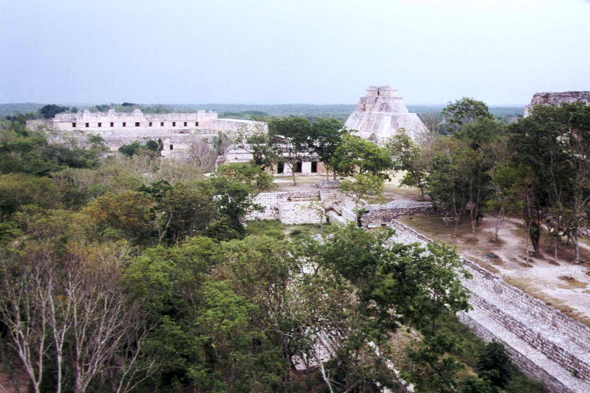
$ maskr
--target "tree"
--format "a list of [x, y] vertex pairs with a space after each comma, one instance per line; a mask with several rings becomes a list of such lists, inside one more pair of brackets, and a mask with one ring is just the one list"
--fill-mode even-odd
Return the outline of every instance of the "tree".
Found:
[[306, 119], [302, 117], [297, 117], [291, 116], [289, 117], [272, 119], [269, 123], [269, 129], [270, 137], [280, 146], [283, 159], [287, 165], [291, 168], [293, 183], [296, 186], [296, 178], [295, 176], [297, 164], [308, 160], [310, 153], [309, 147], [310, 143], [311, 127], [311, 123]]
[[218, 167], [213, 177], [221, 177], [242, 182], [250, 186], [253, 192], [259, 192], [277, 189], [278, 187], [274, 182], [273, 176], [267, 173], [258, 166], [253, 163], [228, 163]]
[[510, 126], [511, 143], [516, 153], [514, 157], [515, 163], [530, 168], [531, 172], [530, 215], [531, 226], [530, 237], [536, 253], [540, 252], [541, 225], [549, 211], [562, 218], [561, 222], [574, 242], [575, 253], [574, 261], [579, 262], [579, 229], [586, 225], [586, 210], [590, 201], [590, 165], [587, 159], [590, 153], [590, 110], [587, 106], [576, 104], [568, 104], [560, 107], [552, 106], [535, 106], [531, 115]]
[[454, 102], [449, 102], [447, 106], [443, 109], [442, 114], [445, 119], [449, 121], [451, 131], [455, 132], [459, 130], [465, 125], [473, 123], [482, 118], [493, 118], [489, 111], [488, 106], [483, 102], [471, 98], [463, 97], [463, 98]]
[[386, 173], [392, 166], [392, 162], [386, 149], [380, 147], [374, 143], [366, 140], [355, 135], [344, 135], [342, 143], [336, 150], [332, 159], [332, 165], [335, 171], [343, 176], [352, 176], [359, 173], [365, 174], [368, 173], [383, 176], [388, 179]]
[[255, 127], [254, 130], [247, 132], [243, 132], [238, 138], [237, 145], [241, 148], [252, 154], [252, 163], [264, 170], [274, 171], [274, 165], [280, 163], [284, 162], [283, 152], [278, 140], [274, 136], [270, 135], [268, 131], [261, 127]]
[[[460, 260], [455, 251], [441, 245], [431, 244], [425, 249], [416, 244], [410, 245], [396, 244], [389, 241], [391, 234], [390, 230], [368, 231], [350, 225], [335, 232], [330, 242], [306, 244], [304, 250], [312, 277], [323, 280], [322, 284], [314, 282], [313, 309], [320, 309], [321, 319], [326, 321], [320, 341], [329, 341], [330, 353], [334, 353], [338, 365], [326, 364], [327, 373], [334, 385], [341, 384], [339, 390], [346, 390], [354, 386], [370, 383], [367, 378], [390, 384], [398, 378], [382, 357], [388, 353], [391, 334], [401, 327], [417, 329], [426, 337], [435, 337], [440, 319], [468, 307], [468, 294], [462, 286], [458, 276], [462, 273]], [[447, 357], [445, 351], [438, 351], [434, 358], [443, 363]], [[334, 297], [334, 303], [327, 303], [330, 297]], [[318, 288], [324, 288], [327, 294], [323, 294]], [[323, 328], [315, 328], [315, 332], [321, 332]]]
[[218, 132], [213, 141], [213, 147], [218, 156], [219, 156], [223, 155], [232, 142], [230, 138], [225, 134], [221, 132]]
[[452, 217], [454, 224], [453, 236], [455, 236], [460, 219], [464, 212], [470, 199], [470, 181], [471, 167], [473, 160], [478, 158], [473, 155], [471, 150], [466, 147], [461, 141], [454, 139], [446, 139], [437, 145], [438, 152], [433, 161], [432, 169], [428, 179], [429, 185], [429, 194], [432, 200], [436, 205], [441, 207], [447, 215]]
[[405, 132], [405, 130], [400, 129], [397, 134], [390, 138], [386, 143], [386, 147], [392, 157], [393, 169], [398, 170], [405, 171], [406, 173], [399, 186], [418, 186], [420, 190], [422, 199], [425, 200], [425, 192], [427, 173], [424, 162], [421, 158], [422, 153], [420, 146], [415, 143]]
[[503, 146], [503, 143], [495, 143], [503, 138], [505, 129], [504, 125], [495, 119], [486, 117], [481, 117], [474, 122], [466, 125], [454, 136], [467, 144], [468, 161], [464, 163], [468, 166], [470, 214], [473, 238], [475, 239], [476, 235], [476, 226], [482, 214], [480, 206], [486, 203], [491, 196], [491, 181], [488, 171], [494, 164], [499, 152], [498, 146]]
[[56, 208], [60, 206], [60, 192], [57, 186], [53, 180], [49, 178], [42, 178], [16, 173], [18, 174], [0, 175], [0, 220], [8, 220], [18, 210], [26, 205], [35, 205], [45, 208]]
[[114, 229], [120, 231], [118, 235], [135, 241], [139, 243], [148, 241], [156, 230], [154, 226], [154, 207], [157, 205], [155, 199], [143, 192], [131, 191], [126, 191], [120, 194], [116, 194], [108, 193], [96, 199], [83, 210], [83, 213], [105, 233], [109, 233]]
[[491, 342], [486, 344], [478, 356], [477, 370], [480, 376], [490, 381], [492, 385], [502, 389], [508, 385], [513, 376], [515, 367], [512, 362], [505, 348], [501, 343], [495, 342]]
[[158, 142], [153, 140], [149, 140], [144, 144], [138, 141], [133, 142], [130, 144], [123, 145], [119, 147], [118, 151], [124, 155], [124, 156], [131, 157], [135, 155], [146, 154], [152, 157], [160, 156], [161, 152], [161, 146]]
[[[25, 234], [19, 241], [18, 249], [7, 248], [0, 259], [0, 270], [4, 286], [0, 291], [0, 312], [3, 322], [9, 326], [12, 344], [23, 363], [35, 392], [45, 390], [41, 382], [45, 380], [55, 381], [51, 389], [60, 392], [66, 389], [66, 381], [73, 381], [73, 391], [79, 393], [87, 391], [95, 379], [108, 377], [111, 384], [111, 391], [128, 392], [157, 369], [157, 358], [145, 359], [143, 346], [151, 328], [144, 323], [144, 314], [128, 300], [125, 289], [120, 280], [124, 261], [130, 249], [125, 241], [109, 244], [68, 242], [67, 248], [63, 243], [71, 217], [64, 217], [62, 212], [45, 212], [39, 209], [29, 210], [26, 219], [28, 223], [21, 226]], [[55, 369], [56, 376], [47, 373]]]
[[326, 168], [326, 174], [329, 179], [329, 170], [332, 166], [332, 161], [337, 148], [342, 144], [344, 136], [348, 134], [348, 132], [344, 127], [343, 123], [337, 119], [332, 118], [328, 119], [320, 119], [312, 123], [309, 144], [309, 149], [314, 151]]
[[204, 172], [211, 172], [215, 167], [216, 161], [219, 154], [213, 149], [211, 147], [207, 141], [202, 139], [196, 139], [191, 141], [188, 153], [187, 154], [186, 159], [189, 164], [194, 166], [198, 168]]
[[228, 240], [235, 237], [243, 237], [246, 233], [245, 229], [242, 223], [247, 214], [253, 211], [262, 209], [262, 207], [254, 203], [254, 199], [258, 192], [252, 185], [239, 180], [229, 178], [219, 175], [213, 176], [202, 186], [206, 187], [212, 196], [216, 210], [216, 214], [217, 222], [214, 222], [208, 229], [216, 238], [221, 239]]
[[367, 211], [360, 207], [365, 203], [364, 199], [368, 196], [375, 196], [382, 200], [383, 195], [384, 177], [368, 173], [361, 173], [355, 175], [353, 180], [346, 180], [340, 183], [340, 189], [352, 198], [355, 204], [355, 211], [357, 219], [357, 225], [361, 227], [361, 217]]
[[46, 105], [39, 109], [39, 113], [46, 119], [54, 118], [56, 114], [68, 111], [69, 108], [64, 106], [60, 106], [53, 104], [49, 104], [51, 105]]
[[517, 192], [518, 183], [524, 176], [524, 171], [520, 168], [516, 168], [508, 164], [498, 164], [488, 172], [491, 179], [491, 184], [493, 188], [494, 194], [487, 202], [487, 208], [497, 210], [495, 229], [494, 241], [498, 241], [498, 235], [506, 217], [513, 216], [524, 209], [524, 202], [519, 200]]

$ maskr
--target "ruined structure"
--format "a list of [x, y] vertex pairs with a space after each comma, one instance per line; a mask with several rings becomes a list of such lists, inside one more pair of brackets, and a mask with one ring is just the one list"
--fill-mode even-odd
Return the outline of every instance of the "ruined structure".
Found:
[[[503, 278], [487, 270], [475, 262], [462, 257], [463, 267], [468, 274], [461, 279], [463, 286], [470, 291], [472, 311], [458, 313], [459, 320], [481, 338], [488, 341], [496, 341], [504, 344], [512, 359], [524, 373], [543, 382], [551, 393], [590, 393], [590, 328], [506, 282]], [[256, 198], [256, 203], [264, 206], [265, 210], [253, 212], [248, 220], [268, 220], [277, 219], [286, 224], [318, 224], [322, 217], [312, 203], [321, 203], [325, 209], [330, 223], [340, 225], [356, 221], [355, 204], [351, 198], [337, 189], [323, 189], [317, 190], [302, 190], [261, 193]], [[383, 205], [366, 205], [368, 212], [362, 218], [362, 225], [369, 228], [387, 226], [397, 230], [392, 240], [400, 243], [425, 245], [434, 241], [396, 220], [400, 216], [435, 214], [430, 203], [412, 201], [396, 200]]]
[[426, 127], [415, 113], [410, 113], [407, 108], [401, 96], [399, 96], [397, 90], [389, 86], [370, 86], [367, 90], [367, 95], [361, 98], [356, 110], [350, 115], [345, 124], [345, 127], [351, 130], [355, 130], [357, 135], [363, 138], [371, 140], [381, 144], [388, 138], [398, 133], [402, 127], [411, 138], [415, 139], [422, 133], [427, 131]]
[[88, 134], [101, 135], [112, 152], [116, 151], [123, 145], [138, 141], [143, 143], [149, 140], [155, 140], [162, 144], [162, 156], [177, 155], [187, 151], [193, 141], [198, 140], [205, 140], [209, 142], [221, 132], [232, 138], [241, 133], [247, 134], [257, 129], [267, 131], [266, 123], [246, 120], [226, 119], [218, 119], [218, 112], [201, 110], [193, 113], [144, 114], [141, 110], [137, 109], [129, 113], [120, 113], [112, 109], [107, 112], [91, 112], [87, 110], [73, 114], [57, 114], [54, 119], [27, 121], [27, 127], [34, 129], [43, 126], [59, 132], [60, 135], [77, 137], [83, 145]]
[[[292, 171], [294, 170], [296, 174], [307, 175], [326, 175], [327, 171], [324, 163], [320, 162], [318, 156], [310, 152], [302, 161], [293, 163], [292, 165], [289, 163], [281, 163], [273, 165], [272, 172], [279, 175], [292, 175]], [[221, 165], [225, 163], [246, 163], [253, 160], [253, 151], [247, 143], [243, 145], [233, 145], [228, 148], [223, 156], [218, 157], [216, 165]]]
[[569, 91], [567, 92], [543, 92], [534, 94], [530, 104], [525, 107], [524, 117], [528, 117], [530, 115], [532, 107], [539, 105], [557, 105], [559, 106], [568, 103], [583, 103], [590, 106], [590, 91]]
[[[551, 393], [590, 393], [590, 328], [574, 320], [568, 316], [506, 282], [500, 277], [483, 268], [475, 262], [462, 258], [464, 268], [471, 277], [462, 277], [462, 285], [471, 292], [470, 304], [474, 310], [459, 313], [457, 318], [478, 336], [486, 341], [496, 341], [504, 344], [513, 361], [517, 364], [522, 372], [543, 382]], [[415, 243], [425, 244], [433, 242], [429, 238], [395, 220], [386, 223], [396, 230], [395, 241], [408, 244]], [[377, 226], [384, 225], [379, 216], [372, 225]]]

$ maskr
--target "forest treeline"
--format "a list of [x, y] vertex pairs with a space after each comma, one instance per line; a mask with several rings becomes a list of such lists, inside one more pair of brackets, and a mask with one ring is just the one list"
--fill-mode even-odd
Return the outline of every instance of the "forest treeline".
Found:
[[[261, 208], [253, 201], [258, 193], [276, 188], [271, 175], [263, 169], [279, 146], [287, 149], [288, 164], [294, 162], [314, 138], [314, 146], [334, 172], [348, 177], [348, 191], [362, 196], [380, 186], [390, 169], [403, 163], [391, 159], [396, 146], [383, 148], [344, 132], [337, 120], [315, 121], [292, 117], [270, 121], [272, 140], [254, 134], [255, 162], [222, 166], [206, 177], [197, 166], [163, 159], [147, 148], [128, 156], [104, 156], [105, 146], [98, 136], [82, 147], [72, 140], [56, 139], [51, 132], [26, 130], [23, 117], [3, 123], [0, 133], [0, 305], [2, 365], [15, 380], [24, 375], [28, 382], [20, 389], [38, 392], [125, 392], [286, 391], [373, 392], [385, 387], [402, 392], [402, 382], [413, 384], [417, 392], [538, 392], [543, 389], [517, 372], [500, 344], [484, 345], [459, 325], [453, 314], [469, 308], [469, 294], [461, 285], [460, 276], [465, 274], [456, 251], [435, 243], [427, 246], [392, 244], [390, 230], [367, 231], [354, 225], [332, 229], [326, 240], [254, 223], [244, 225], [247, 213]], [[496, 122], [478, 115], [473, 124]], [[437, 189], [428, 184], [427, 194]]]
[[476, 228], [485, 211], [496, 211], [496, 242], [499, 231], [507, 217], [515, 217], [521, 220], [529, 241], [525, 258], [528, 262], [530, 245], [535, 253], [541, 253], [541, 240], [547, 240], [557, 260], [558, 249], [572, 244], [574, 249], [573, 263], [581, 262], [579, 245], [581, 233], [587, 230], [590, 208], [590, 107], [583, 104], [565, 104], [561, 106], [536, 106], [529, 117], [507, 125], [493, 117], [484, 103], [470, 99], [461, 99], [442, 110], [446, 121], [446, 136], [435, 131], [414, 142], [402, 133], [387, 142], [396, 168], [407, 171], [402, 184], [420, 187], [423, 195], [428, 194], [435, 207], [443, 210], [446, 221], [456, 229], [462, 216], [469, 215], [474, 238], [476, 234]]
[[[241, 119], [262, 120], [274, 116], [301, 116], [309, 119], [322, 118], [336, 118], [344, 122], [352, 112], [356, 109], [356, 105], [347, 104], [333, 105], [292, 104], [270, 105], [235, 104], [137, 104], [126, 102], [119, 104], [113, 103], [109, 104], [89, 105], [78, 104], [74, 105], [56, 105], [67, 108], [73, 108], [73, 113], [78, 110], [105, 111], [109, 109], [114, 109], [121, 112], [131, 111], [136, 108], [141, 110], [145, 113], [192, 112], [199, 110], [210, 110], [219, 111], [220, 117]], [[43, 107], [48, 105], [32, 103], [30, 104], [0, 104], [0, 116], [13, 116], [17, 114], [25, 114], [36, 113]], [[512, 121], [523, 116], [524, 106], [493, 106], [489, 108], [491, 114], [504, 121]], [[444, 105], [408, 105], [409, 111], [422, 117], [434, 115], [442, 121], [441, 112]]]

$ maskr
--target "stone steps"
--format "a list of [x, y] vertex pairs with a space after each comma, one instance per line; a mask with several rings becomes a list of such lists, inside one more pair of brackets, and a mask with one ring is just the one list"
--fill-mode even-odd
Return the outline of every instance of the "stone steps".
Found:
[[[515, 362], [521, 366], [523, 372], [541, 380], [554, 392], [590, 392], [590, 329], [520, 290], [510, 285], [499, 277], [487, 271], [471, 261], [463, 260], [465, 268], [474, 277], [470, 279], [463, 279], [463, 285], [472, 292], [471, 304], [474, 309], [468, 313], [460, 313], [459, 318], [482, 338], [502, 342], [507, 346]], [[416, 242], [424, 244], [432, 240], [394, 220], [391, 224], [397, 233], [393, 240], [407, 244]], [[573, 369], [577, 371], [577, 378], [572, 375]]]

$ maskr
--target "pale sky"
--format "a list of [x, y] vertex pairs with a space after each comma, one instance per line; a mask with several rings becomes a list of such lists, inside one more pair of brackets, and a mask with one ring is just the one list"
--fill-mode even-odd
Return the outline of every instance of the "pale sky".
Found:
[[0, 103], [23, 102], [56, 103], [105, 103], [116, 102], [196, 104], [205, 103], [277, 104], [294, 103], [321, 104], [355, 104], [369, 85], [392, 85], [411, 104], [442, 104], [468, 95], [493, 105], [524, 105], [539, 91], [590, 90], [590, 1], [583, 0], [278, 0], [0, 0]]

